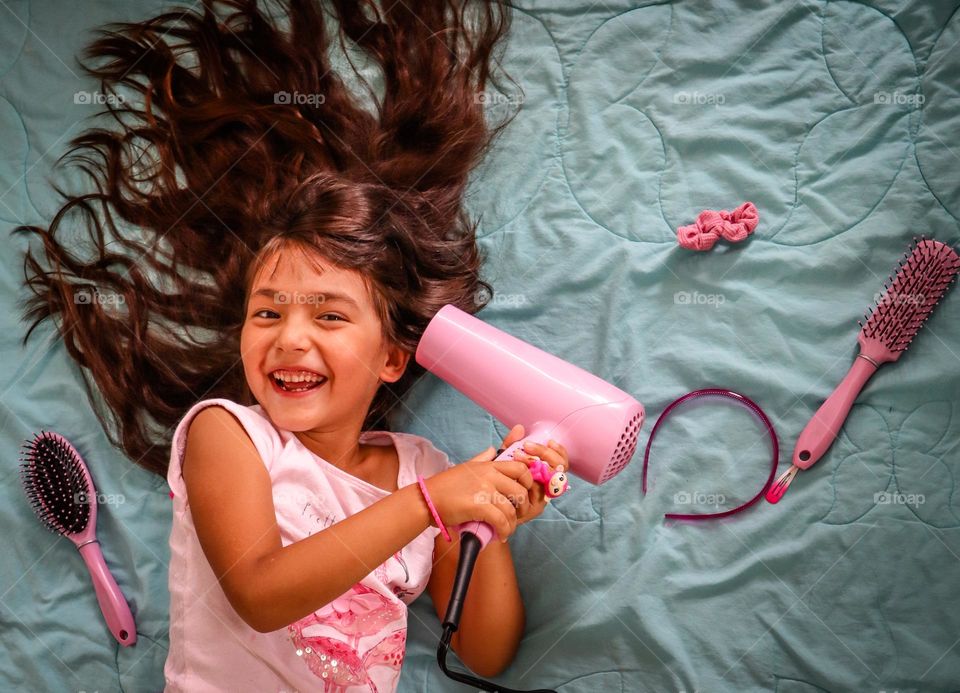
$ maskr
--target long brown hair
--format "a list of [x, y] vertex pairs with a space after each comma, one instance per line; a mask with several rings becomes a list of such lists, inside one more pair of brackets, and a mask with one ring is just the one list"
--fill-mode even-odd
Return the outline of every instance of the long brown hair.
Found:
[[[59, 315], [57, 327], [71, 356], [82, 366], [89, 399], [110, 440], [140, 466], [165, 476], [173, 427], [197, 400], [215, 396], [253, 404], [240, 361], [239, 342], [247, 291], [254, 272], [272, 251], [293, 246], [311, 251], [369, 277], [387, 338], [413, 352], [430, 318], [447, 302], [474, 313], [488, 301], [493, 289], [479, 277], [483, 257], [462, 202], [469, 173], [509, 119], [493, 126], [485, 123], [482, 91], [500, 76], [498, 47], [509, 26], [509, 13], [501, 3], [442, 0], [392, 3], [332, 1], [332, 8], [318, 8], [312, 0], [279, 0], [287, 28], [257, 7], [256, 0], [205, 0], [202, 12], [177, 9], [139, 23], [109, 24], [86, 50], [85, 70], [100, 80], [109, 113], [121, 127], [91, 129], [74, 139], [64, 158], [76, 163], [95, 182], [97, 192], [69, 195], [47, 228], [20, 225], [16, 230], [41, 236], [44, 264], [29, 249], [24, 258], [25, 282], [32, 292], [23, 319], [34, 320], [22, 343], [45, 318]], [[390, 428], [386, 416], [423, 371], [412, 359], [402, 380], [380, 386], [363, 428]], [[60, 242], [56, 231], [75, 209], [81, 212], [94, 253], [86, 257]], [[331, 68], [331, 47], [346, 55], [352, 86]], [[109, 424], [92, 390], [96, 386], [112, 418]], [[122, 94], [136, 92], [138, 105]]]

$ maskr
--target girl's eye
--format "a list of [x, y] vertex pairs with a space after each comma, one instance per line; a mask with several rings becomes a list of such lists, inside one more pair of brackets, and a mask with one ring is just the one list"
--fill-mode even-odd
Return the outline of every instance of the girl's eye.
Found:
[[[320, 319], [331, 318], [337, 321], [342, 321], [346, 319], [344, 317], [337, 314], [333, 314], [327, 313], [319, 316]], [[276, 317], [278, 315], [275, 312], [268, 309], [261, 309], [253, 314], [253, 317], [258, 317], [265, 313], [269, 313]], [[263, 316], [268, 318], [271, 316]]]

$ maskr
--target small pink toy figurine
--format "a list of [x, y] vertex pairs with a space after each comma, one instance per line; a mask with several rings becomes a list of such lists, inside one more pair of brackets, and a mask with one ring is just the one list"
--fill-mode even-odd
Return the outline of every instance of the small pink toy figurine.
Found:
[[547, 462], [539, 459], [533, 459], [528, 465], [534, 480], [542, 484], [547, 502], [556, 497], [561, 495], [570, 488], [567, 476], [562, 465], [559, 465], [555, 468], [551, 468]]

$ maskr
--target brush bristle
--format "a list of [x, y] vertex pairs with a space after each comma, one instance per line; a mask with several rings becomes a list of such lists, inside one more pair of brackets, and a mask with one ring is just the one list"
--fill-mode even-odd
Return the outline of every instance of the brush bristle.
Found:
[[864, 337], [877, 340], [892, 352], [901, 352], [906, 349], [950, 285], [960, 267], [960, 258], [954, 250], [945, 244], [920, 237], [919, 241], [915, 238], [896, 271], [884, 285], [884, 293], [861, 325]]
[[83, 469], [83, 461], [55, 434], [43, 431], [25, 444], [21, 453], [21, 477], [25, 491], [37, 516], [46, 527], [57, 534], [75, 534], [85, 530], [90, 519], [90, 492]]

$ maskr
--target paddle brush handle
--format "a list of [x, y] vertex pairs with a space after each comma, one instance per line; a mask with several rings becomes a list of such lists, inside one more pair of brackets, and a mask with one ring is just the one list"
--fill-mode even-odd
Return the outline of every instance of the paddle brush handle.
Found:
[[110, 631], [121, 645], [130, 646], [136, 643], [136, 632], [132, 613], [120, 589], [106, 565], [98, 542], [94, 541], [80, 547], [79, 551], [90, 573], [100, 608]]
[[793, 454], [793, 464], [804, 471], [817, 462], [832, 445], [856, 398], [866, 383], [877, 369], [877, 365], [861, 355], [859, 355], [847, 374], [831, 395], [825, 401], [817, 411], [799, 436]]

